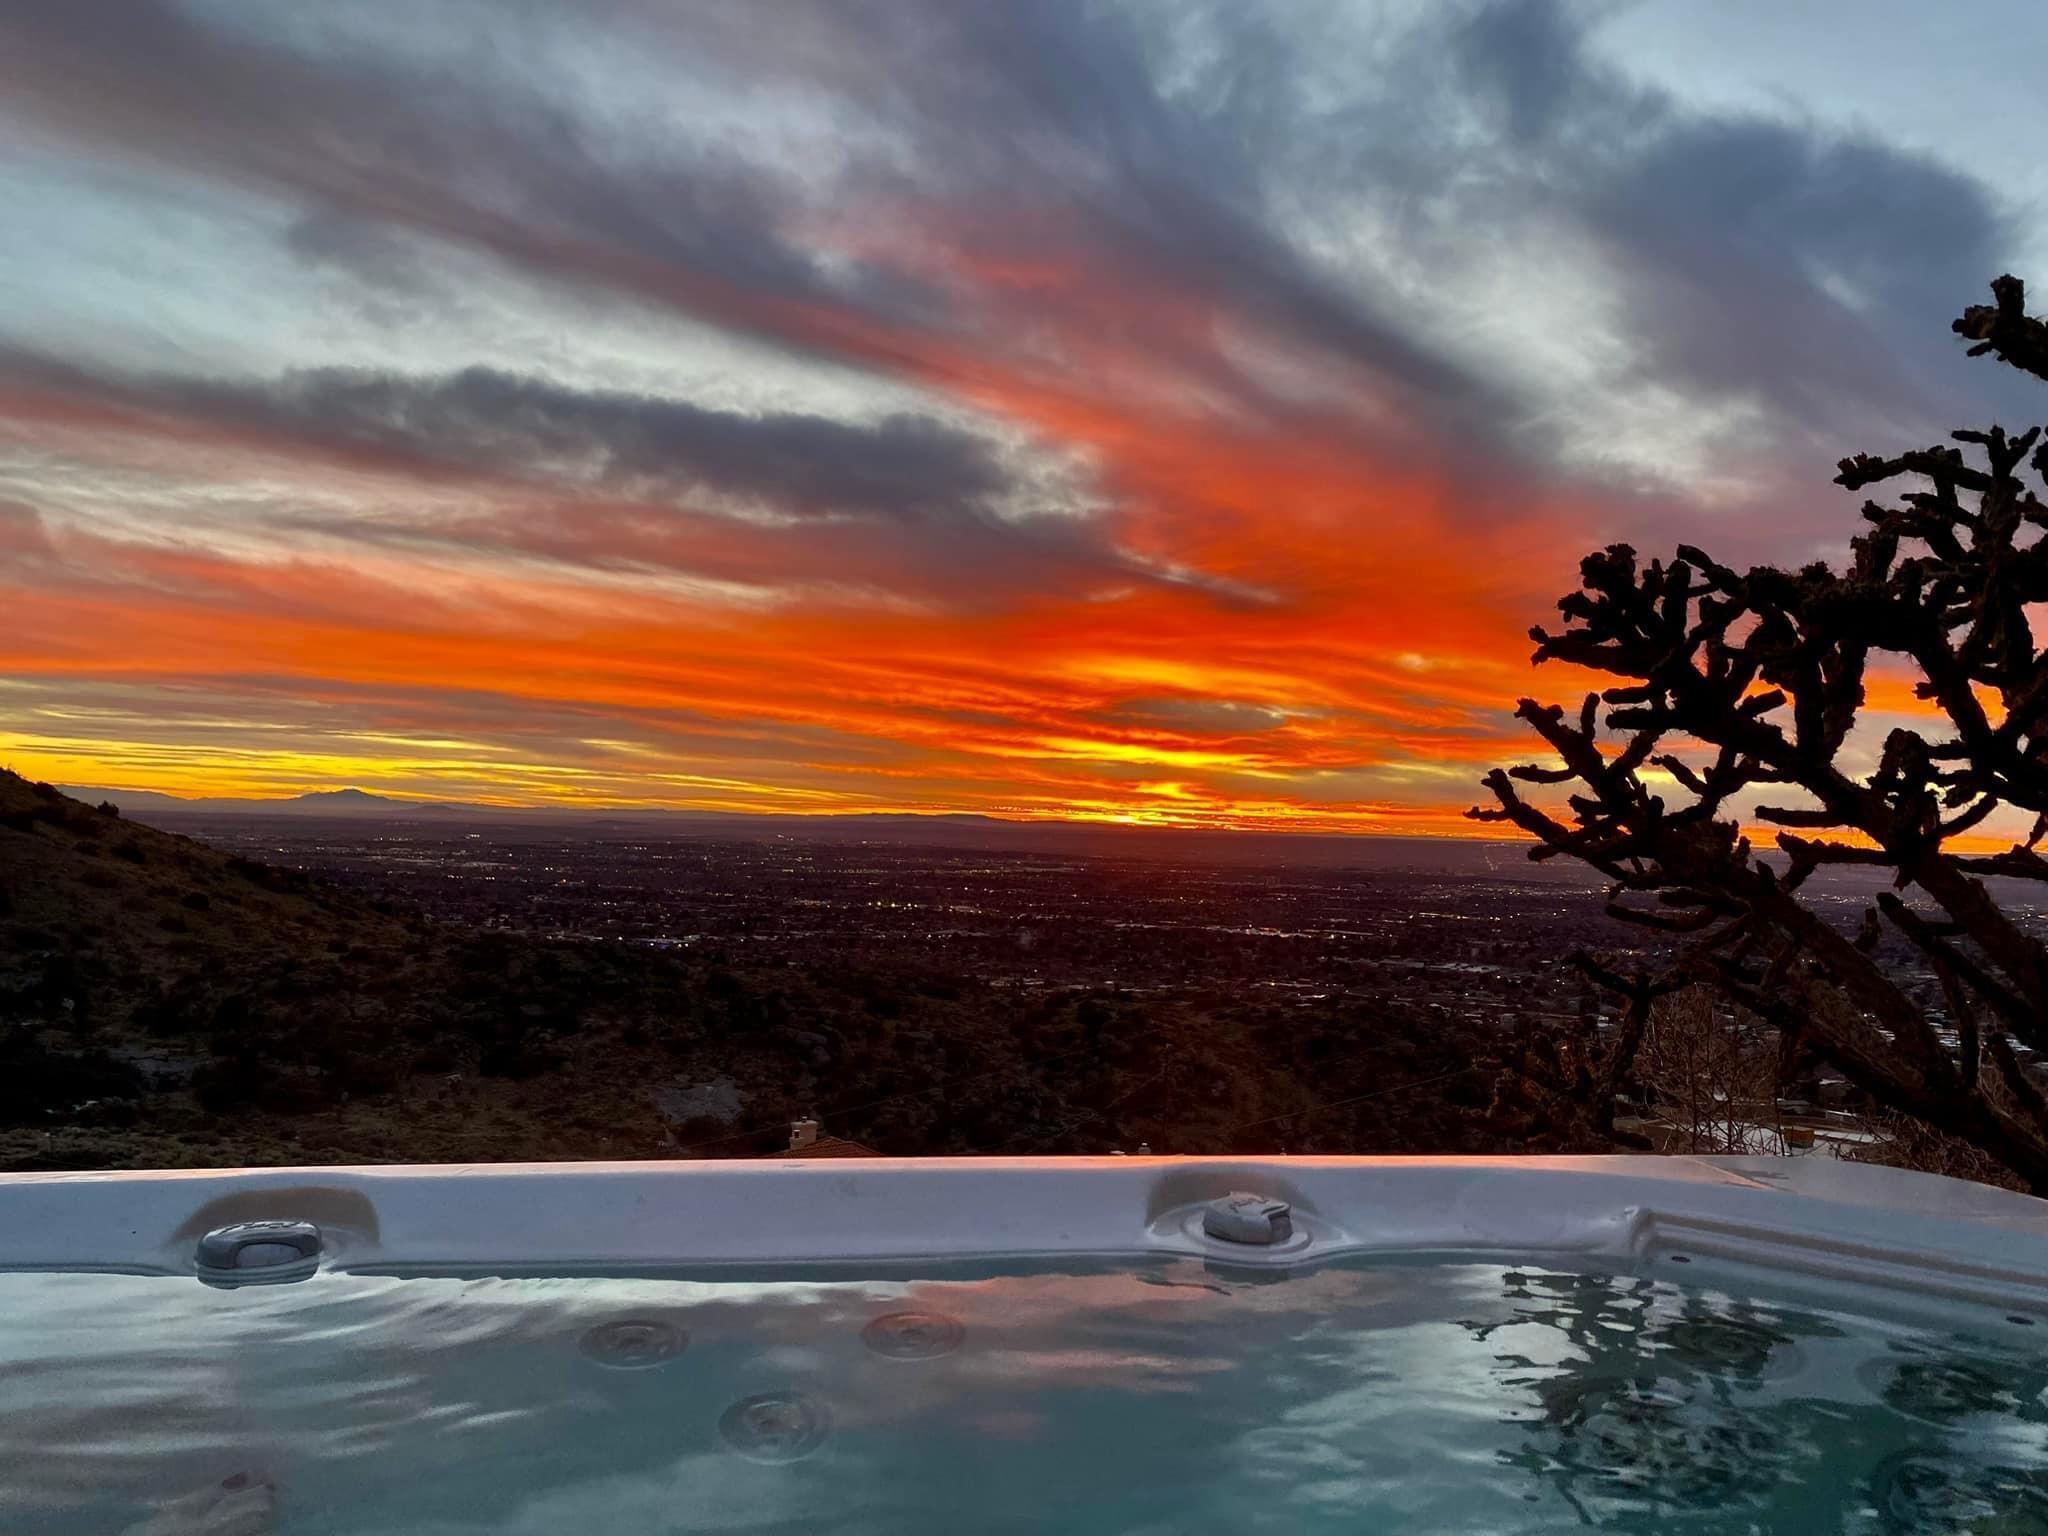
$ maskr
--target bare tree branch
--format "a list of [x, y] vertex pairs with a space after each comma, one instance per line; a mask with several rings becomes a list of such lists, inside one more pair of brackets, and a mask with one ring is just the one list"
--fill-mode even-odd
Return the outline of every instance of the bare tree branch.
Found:
[[[1685, 941], [1661, 978], [1597, 976], [1641, 1012], [1657, 986], [1705, 980], [1743, 1009], [1824, 1056], [1879, 1102], [1973, 1145], [2048, 1193], [2048, 1104], [2015, 1047], [2048, 1055], [2048, 945], [1998, 904], [1982, 875], [2048, 882], [2048, 860], [2034, 850], [2048, 831], [2048, 654], [2037, 645], [2028, 611], [2048, 600], [2048, 505], [2027, 477], [2048, 474], [2041, 428], [2011, 434], [1995, 425], [1897, 456], [1844, 458], [1836, 482], [1853, 491], [1894, 487], [1896, 503], [1866, 502], [1848, 566], [1736, 571], [1685, 545], [1666, 563], [1617, 544], [1584, 559], [1579, 589], [1560, 600], [1561, 630], [1532, 629], [1535, 663], [1560, 660], [1613, 679], [1575, 712], [1524, 698], [1516, 711], [1555, 757], [1487, 776], [1495, 804], [1470, 814], [1515, 825], [1538, 841], [1531, 857], [1573, 857], [1608, 875], [1610, 915]], [[1885, 965], [1874, 914], [1852, 940], [1805, 896], [1822, 870], [1882, 870], [1932, 903], [1924, 911], [1885, 891], [1877, 907], [1934, 972], [1956, 1027], [1951, 1044]], [[2048, 325], [2026, 314], [2024, 285], [2002, 276], [1991, 305], [1971, 307], [1954, 330], [2004, 362], [2048, 380]], [[1875, 762], [1847, 750], [1866, 705], [1865, 675], [1873, 652], [1911, 660], [1928, 713], [1890, 731]], [[1623, 1028], [1589, 1066], [1551, 1086], [1610, 1096], [1642, 1034]], [[2014, 811], [2033, 813], [2032, 832], [2002, 853], [1952, 847]], [[1775, 869], [1741, 831], [1743, 817], [1789, 829], [1774, 839], [1786, 867]], [[1528, 798], [1517, 785], [1562, 791], [1562, 805]], [[1704, 769], [1670, 748], [1713, 754]]]

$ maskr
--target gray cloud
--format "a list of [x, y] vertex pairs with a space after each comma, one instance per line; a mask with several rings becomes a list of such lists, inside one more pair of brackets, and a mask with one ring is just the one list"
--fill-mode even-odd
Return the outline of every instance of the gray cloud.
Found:
[[284, 246], [292, 255], [312, 266], [328, 267], [354, 275], [372, 289], [406, 297], [434, 292], [437, 288], [418, 248], [384, 225], [323, 210], [310, 213], [294, 221], [285, 234]]
[[567, 389], [546, 380], [474, 367], [451, 375], [420, 378], [357, 370], [314, 370], [260, 385], [154, 380], [151, 394], [199, 417], [269, 430], [345, 451], [363, 449], [421, 464], [679, 497], [706, 491], [798, 517], [837, 514], [917, 521], [990, 517], [1022, 489], [987, 439], [930, 418], [901, 414], [863, 425], [800, 413], [747, 414], [645, 395]]
[[[1971, 176], [1878, 141], [1797, 121], [1691, 110], [1602, 62], [1591, 38], [1598, 11], [1561, 0], [1432, 6], [1404, 33], [1329, 8], [958, 5], [949, 0], [782, 0], [769, 27], [752, 8], [611, 5], [603, 19], [705, 90], [774, 84], [809, 93], [824, 121], [862, 128], [831, 167], [798, 166], [745, 142], [639, 134], [541, 69], [500, 12], [459, 13], [488, 32], [460, 71], [408, 47], [408, 12], [391, 11], [382, 47], [315, 51], [145, 0], [119, 10], [0, 0], [0, 114], [28, 114], [95, 147], [258, 185], [303, 207], [290, 249], [399, 288], [423, 281], [377, 233], [388, 228], [462, 242], [570, 283], [673, 304], [739, 329], [884, 367], [917, 367], [917, 342], [944, 337], [969, 367], [1105, 336], [1206, 391], [1244, 421], [1345, 438], [1440, 467], [1479, 516], [1537, 484], [1603, 474], [1560, 434], [1635, 392], [1669, 392], [1674, 416], [1752, 405], [1763, 413], [1722, 446], [1778, 499], [1791, 490], [1841, 516], [1823, 486], [1834, 455], [2026, 408], [1994, 370], [1961, 364], [1945, 323], [2007, 261], [2009, 218]], [[426, 386], [318, 374], [241, 406], [287, 423], [466, 464], [493, 452], [595, 456], [609, 472], [722, 476], [805, 510], [828, 497], [810, 466], [834, 458], [832, 496], [867, 515], [987, 504], [990, 465], [943, 434], [906, 424], [866, 434], [857, 452], [800, 421], [726, 420], [614, 397], [544, 398], [531, 382], [472, 372]], [[1335, 258], [1357, 209], [1412, 276], [1538, 226], [1564, 228], [1598, 256], [1622, 356], [1586, 401], [1557, 379], [1529, 382], [1467, 344], [1478, 299], [1444, 288], [1399, 297], [1378, 253]], [[978, 250], [1084, 268], [1086, 289], [957, 285], [858, 254], [823, 258], [801, 234], [801, 213], [899, 210]], [[1292, 398], [1222, 345], [1235, 321], [1305, 358], [1341, 359], [1384, 381], [1399, 418]], [[1657, 523], [1684, 509], [1684, 487], [1601, 486], [1616, 520]], [[1526, 304], [1541, 309], [1548, 274], [1531, 269]], [[1154, 292], [1176, 297], [1171, 324], [1146, 309]]]
[[1865, 136], [1836, 134], [1798, 121], [1688, 112], [1657, 91], [1634, 84], [1590, 52], [1583, 8], [1560, 0], [1509, 0], [1475, 11], [1453, 34], [1452, 58], [1475, 103], [1492, 114], [1484, 150], [1511, 174], [1516, 196], [1568, 214], [1607, 250], [1628, 287], [1629, 322], [1645, 378], [1692, 382], [1711, 392], [1744, 391], [1769, 399], [1795, 427], [1841, 435], [1940, 411], [1929, 375], [1939, 382], [1939, 399], [2013, 400], [1994, 370], [1964, 368], [1946, 326], [2008, 257], [2012, 230], [1989, 189], [1963, 172]]
[[[706, 494], [793, 517], [849, 516], [917, 523], [988, 519], [1007, 512], [1079, 512], [1076, 488], [1042, 464], [1035, 482], [1020, 459], [983, 435], [930, 417], [898, 413], [867, 423], [794, 412], [745, 413], [643, 394], [572, 389], [542, 378], [477, 367], [446, 375], [416, 376], [366, 369], [313, 369], [265, 381], [98, 374], [42, 356], [0, 347], [0, 382], [141, 417], [168, 416], [205, 430], [242, 438], [254, 434], [293, 448], [423, 473], [450, 472], [524, 480], [569, 491], [604, 491], [657, 499]], [[1045, 506], [1057, 493], [1070, 500]]]
[[[1772, 500], [1766, 531], [1783, 532], [1787, 494], [1842, 517], [1826, 486], [1832, 459], [1849, 447], [1937, 435], [1958, 420], [2033, 410], [2020, 384], [1962, 360], [1946, 322], [2013, 258], [2014, 224], [1993, 190], [1966, 172], [1859, 132], [1795, 119], [1692, 109], [1620, 72], [1595, 47], [1602, 7], [1562, 0], [1444, 3], [1401, 32], [1335, 7], [1287, 12], [1249, 5], [969, 7], [930, 2], [788, 7], [792, 33], [717, 37], [739, 72], [793, 69], [872, 112], [926, 152], [915, 173], [1018, 253], [1080, 254], [1135, 293], [1180, 288], [1211, 300], [1219, 317], [1258, 322], [1307, 355], [1337, 355], [1379, 371], [1426, 430], [1397, 435], [1334, 411], [1306, 425], [1437, 462], [1475, 508], [1502, 502], [1500, 487], [1597, 473], [1559, 437], [1558, 422], [1655, 389], [1674, 397], [1673, 414], [1745, 408], [1742, 432], [1719, 445]], [[1615, 311], [1614, 335], [1586, 339], [1610, 354], [1609, 399], [1572, 400], [1567, 380], [1514, 381], [1459, 344], [1486, 299], [1444, 287], [1404, 304], [1372, 265], [1334, 268], [1309, 253], [1313, 235], [1346, 244], [1345, 220], [1366, 211], [1377, 240], [1418, 271], [1455, 271], [1473, 249], [1560, 228], [1601, 263], [1590, 275]], [[1145, 344], [1219, 389], [1249, 418], [1301, 414], [1215, 353], [1213, 339], [1145, 338]], [[1604, 488], [1619, 519], [1657, 525], [1683, 510], [1683, 485], [1645, 497], [1639, 485]], [[1510, 303], [1542, 311], [1551, 275], [1525, 256], [1526, 289]], [[1032, 292], [1018, 306], [1029, 320], [1067, 303], [1063, 294]]]
[[1278, 328], [1299, 342], [1341, 353], [1447, 405], [1485, 399], [1485, 382], [1452, 364], [1426, 332], [1385, 313], [1384, 300], [1317, 270], [1289, 239], [1259, 142], [1304, 105], [1285, 75], [1293, 60], [1256, 7], [1234, 7], [1225, 21], [1231, 78], [1174, 97], [1159, 79], [1157, 51], [1140, 31], [1137, 13], [1078, 6], [966, 6], [930, 4], [880, 7], [924, 31], [923, 50], [939, 54], [904, 87], [918, 96], [922, 124], [971, 125], [981, 152], [964, 163], [979, 172], [975, 194], [1013, 199], [1025, 191], [1046, 208], [1085, 207], [1102, 250], [1135, 285], [1164, 278], [1211, 293], [1227, 310]]
[[470, 243], [556, 275], [663, 295], [663, 271], [782, 298], [883, 301], [902, 286], [827, 269], [779, 228], [787, 206], [746, 164], [710, 152], [689, 158], [632, 150], [592, 120], [501, 67], [498, 51], [482, 46], [464, 73], [409, 59], [403, 50], [313, 57], [253, 34], [207, 24], [163, 0], [136, 0], [117, 9], [0, 0], [0, 116], [24, 115], [57, 125], [84, 143], [150, 161], [178, 163], [294, 197], [312, 214], [391, 224]]
[[[1220, 302], [1308, 343], [1346, 353], [1408, 387], [1453, 401], [1484, 394], [1484, 384], [1299, 258], [1261, 204], [1258, 169], [1237, 150], [1233, 125], [1167, 103], [1149, 73], [1140, 30], [1129, 19], [1079, 6], [966, 7], [913, 3], [781, 11], [769, 34], [822, 33], [802, 55], [866, 93], [868, 68], [898, 64], [887, 89], [837, 106], [884, 122], [918, 144], [915, 164], [856, 164], [819, 192], [799, 170], [724, 150], [626, 143], [596, 120], [480, 56], [477, 71], [458, 79], [406, 61], [404, 53], [319, 59], [195, 21], [158, 0], [137, 0], [117, 27], [90, 9], [0, 0], [0, 110], [54, 119], [89, 142], [266, 186], [303, 202], [309, 215], [288, 237], [295, 254], [377, 268], [361, 226], [383, 220], [480, 246], [556, 276], [682, 304], [801, 347], [817, 342], [800, 315], [749, 311], [746, 298], [843, 306], [908, 329], [961, 334], [968, 321], [943, 289], [869, 262], [823, 262], [786, 228], [792, 211], [823, 195], [844, 206], [902, 191], [961, 198], [1027, 248], [1036, 222], [1054, 220], [1134, 288], [1166, 279], [1211, 290]], [[1257, 386], [1199, 345], [1174, 359], [1256, 400]], [[691, 15], [703, 38], [737, 48], [732, 16]], [[757, 63], [764, 30], [748, 22], [742, 54]]]
[[[750, 414], [635, 393], [574, 390], [547, 380], [480, 368], [426, 378], [363, 370], [311, 370], [263, 381], [96, 375], [50, 359], [0, 348], [0, 385], [94, 413], [113, 430], [149, 430], [187, 441], [215, 439], [415, 479], [518, 483], [532, 490], [463, 512], [395, 506], [346, 516], [283, 505], [260, 514], [264, 523], [341, 540], [425, 551], [511, 554], [595, 570], [667, 572], [759, 588], [831, 587], [941, 605], [974, 606], [1017, 595], [1171, 583], [1206, 587], [1201, 573], [1161, 572], [1121, 550], [1085, 476], [1072, 464], [929, 417], [898, 413], [865, 424], [794, 412]], [[0, 503], [0, 549], [42, 532], [25, 507], [18, 537]], [[1242, 601], [1227, 584], [1217, 585], [1219, 600]]]

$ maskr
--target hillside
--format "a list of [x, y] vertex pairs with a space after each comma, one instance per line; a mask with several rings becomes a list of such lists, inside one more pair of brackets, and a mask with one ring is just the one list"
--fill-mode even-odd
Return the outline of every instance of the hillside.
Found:
[[0, 773], [0, 1168], [742, 1155], [776, 1150], [792, 1115], [819, 1109], [833, 1130], [894, 1154], [1101, 1151], [1148, 1141], [1161, 1150], [1489, 1150], [1497, 1144], [1475, 1115], [1487, 1085], [1475, 1062], [1487, 1044], [1438, 1021], [1338, 1000], [1309, 1010], [1192, 991], [1004, 990], [928, 967], [753, 965], [719, 952], [686, 957], [621, 944], [571, 943], [440, 925], [292, 872], [241, 859]]
[[238, 966], [286, 952], [301, 956], [328, 950], [331, 945], [385, 947], [405, 943], [410, 929], [399, 919], [325, 885], [215, 851], [200, 843], [124, 819], [109, 806], [93, 807], [9, 773], [0, 773], [0, 912], [12, 925], [5, 956], [13, 967], [63, 955], [121, 995], [185, 974], [196, 957]]

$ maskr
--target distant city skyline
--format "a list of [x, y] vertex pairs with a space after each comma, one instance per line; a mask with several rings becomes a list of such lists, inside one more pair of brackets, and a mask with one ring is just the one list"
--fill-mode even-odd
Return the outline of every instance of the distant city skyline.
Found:
[[[1576, 698], [1585, 681], [1526, 660], [1585, 551], [1622, 538], [1653, 554], [1693, 541], [1736, 563], [1840, 557], [1859, 501], [1828, 483], [1838, 457], [1938, 442], [1952, 426], [2040, 420], [2045, 401], [2009, 370], [1965, 361], [1947, 322], [2007, 269], [2048, 288], [2038, 68], [2048, 15], [2031, 6], [1488, 3], [964, 5], [948, 0], [781, 0], [772, 8], [644, 3], [410, 6], [0, 2], [0, 764], [54, 782], [251, 799], [333, 789], [504, 804], [654, 805], [736, 812], [937, 812], [1322, 832], [1458, 833], [1484, 767], [1529, 755], [1516, 697]], [[1864, 732], [1918, 710], [1905, 674], [1879, 671]]]

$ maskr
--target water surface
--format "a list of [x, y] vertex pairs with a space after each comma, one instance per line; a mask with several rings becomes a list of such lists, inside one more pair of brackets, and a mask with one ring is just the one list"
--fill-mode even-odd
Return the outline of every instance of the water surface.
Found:
[[1660, 1532], [2048, 1532], [2048, 1353], [2021, 1327], [1935, 1326], [1748, 1299], [1668, 1277], [1469, 1263], [1358, 1261], [1270, 1279], [1179, 1262], [916, 1277], [825, 1272], [786, 1278], [395, 1278], [327, 1273], [297, 1285], [218, 1290], [178, 1277], [0, 1274], [0, 1530], [632, 1536], [636, 1533], [1125, 1533]]

